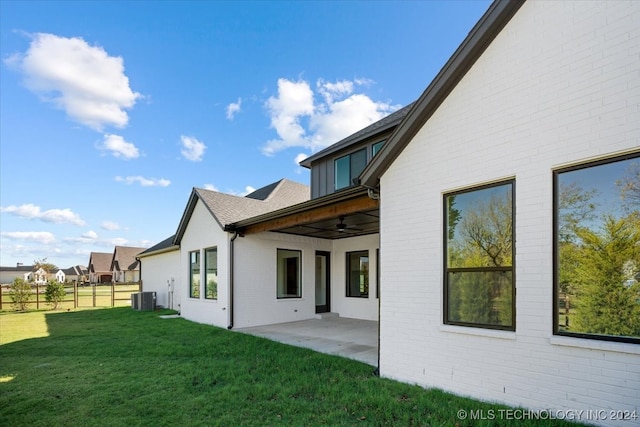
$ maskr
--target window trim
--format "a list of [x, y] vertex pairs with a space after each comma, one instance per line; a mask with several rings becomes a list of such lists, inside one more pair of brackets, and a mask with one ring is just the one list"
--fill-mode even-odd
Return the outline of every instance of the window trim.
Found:
[[[302, 277], [303, 279], [302, 269], [303, 263], [302, 250], [296, 249], [277, 248], [276, 251], [276, 299], [281, 300], [302, 299]], [[297, 276], [297, 292], [295, 296], [291, 296], [287, 294], [284, 296], [279, 296], [279, 270], [280, 266], [279, 259], [280, 259], [279, 255], [280, 251], [294, 252], [298, 252], [298, 258], [299, 262]]]
[[355, 254], [362, 254], [366, 253], [368, 265], [371, 266], [369, 250], [367, 249], [365, 250], [361, 250], [345, 252], [345, 267], [346, 279], [345, 296], [348, 298], [354, 298], [369, 299], [371, 293], [370, 284], [370, 267], [367, 271], [367, 291], [366, 295], [350, 295], [351, 284], [350, 267], [351, 264], [350, 259], [350, 255]]
[[215, 298], [210, 298], [207, 296], [209, 287], [208, 282], [208, 273], [207, 252], [215, 251], [216, 255], [216, 259], [215, 272], [217, 279], [218, 273], [218, 254], [217, 245], [212, 247], [206, 248], [204, 250], [204, 260], [203, 264], [204, 278], [204, 290], [203, 295], [205, 300], [214, 301], [218, 301], [218, 282], [216, 278]]
[[[371, 145], [371, 158], [375, 157], [379, 151], [383, 148], [386, 142], [386, 140], [381, 140], [376, 142]], [[376, 147], [379, 147], [377, 150]]]
[[[202, 282], [201, 277], [202, 279], [201, 258], [200, 249], [197, 250], [189, 251], [189, 298], [196, 299], [201, 299], [201, 286]], [[198, 287], [198, 295], [194, 296], [193, 276], [194, 272], [193, 268], [192, 255], [196, 255], [198, 266], [198, 273], [200, 277]]]
[[[443, 230], [443, 299], [442, 303], [443, 311], [443, 325], [475, 328], [491, 330], [510, 331], [515, 332], [516, 328], [516, 234], [516, 181], [514, 177], [509, 179], [502, 180], [446, 193], [443, 194], [443, 218], [442, 222]], [[505, 185], [511, 185], [511, 218], [512, 224], [511, 243], [511, 267], [491, 267], [459, 268], [450, 269], [448, 266], [448, 237], [449, 231], [447, 198], [451, 196], [474, 192], [491, 188], [498, 187]], [[511, 271], [511, 284], [512, 302], [511, 307], [512, 325], [505, 326], [488, 324], [454, 321], [447, 320], [449, 316], [448, 297], [449, 293], [448, 286], [448, 273], [452, 270], [463, 272]]]
[[552, 172], [552, 197], [553, 201], [552, 212], [553, 220], [552, 231], [552, 268], [553, 294], [552, 303], [553, 307], [552, 312], [553, 320], [552, 325], [552, 337], [561, 337], [622, 343], [640, 344], [640, 337], [636, 338], [632, 337], [583, 333], [579, 332], [569, 332], [560, 330], [559, 319], [560, 314], [559, 307], [559, 243], [558, 239], [559, 225], [559, 218], [558, 214], [559, 206], [559, 174], [611, 164], [616, 162], [634, 159], [640, 159], [640, 152], [634, 152], [621, 155], [585, 162], [575, 164], [555, 169]]

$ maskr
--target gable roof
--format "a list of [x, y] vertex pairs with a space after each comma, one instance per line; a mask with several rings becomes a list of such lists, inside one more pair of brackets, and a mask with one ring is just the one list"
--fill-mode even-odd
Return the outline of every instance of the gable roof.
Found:
[[197, 188], [193, 189], [172, 244], [179, 245], [198, 200], [202, 202], [222, 229], [228, 224], [306, 201], [310, 199], [310, 188], [306, 185], [283, 179], [256, 190], [245, 197], [232, 195], [214, 191]]
[[179, 249], [179, 246], [172, 244], [175, 237], [175, 234], [154, 245], [144, 251], [136, 255], [136, 259], [142, 258], [153, 255], [171, 251]]
[[92, 272], [109, 272], [113, 253], [91, 252], [90, 257], [88, 270]]
[[366, 167], [360, 176], [360, 184], [366, 187], [376, 187], [379, 183], [379, 179], [446, 98], [500, 32], [517, 12], [525, 0], [495, 0], [469, 33], [465, 39], [408, 112], [405, 118], [389, 138], [380, 151]]
[[350, 135], [334, 144], [303, 160], [300, 165], [311, 169], [311, 163], [316, 160], [339, 151], [355, 143], [374, 136], [394, 127], [398, 125], [407, 115], [414, 103], [410, 104], [396, 111], [376, 122]]
[[139, 247], [115, 246], [110, 268], [115, 269], [120, 271], [127, 270], [137, 270], [139, 267], [139, 262], [136, 258], [136, 256], [147, 248]]

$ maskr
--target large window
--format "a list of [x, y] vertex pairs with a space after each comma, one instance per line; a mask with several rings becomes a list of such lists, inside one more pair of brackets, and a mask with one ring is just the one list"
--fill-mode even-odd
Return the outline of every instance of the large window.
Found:
[[277, 252], [277, 298], [301, 298], [301, 251], [296, 250], [278, 249]]
[[190, 285], [190, 294], [189, 294], [191, 298], [200, 298], [200, 250], [197, 251], [193, 251], [189, 253], [190, 265], [190, 277], [189, 281]]
[[347, 297], [359, 297], [368, 298], [369, 292], [369, 256], [368, 251], [360, 251], [356, 252], [348, 252], [346, 255], [347, 279]]
[[513, 201], [514, 181], [509, 181], [444, 195], [444, 244], [445, 248], [444, 305], [444, 320], [446, 324], [509, 330], [515, 330], [514, 270], [513, 266], [514, 254], [514, 218]]
[[218, 282], [217, 273], [217, 248], [211, 248], [205, 249], [205, 270], [206, 274], [205, 289], [205, 298], [210, 299], [217, 300], [218, 296], [218, 290], [217, 286]]
[[353, 185], [353, 180], [359, 176], [366, 166], [367, 162], [367, 155], [366, 148], [364, 148], [355, 152], [337, 159], [335, 161], [335, 189], [337, 190], [349, 187]]
[[598, 339], [640, 343], [640, 153], [554, 171], [554, 328], [556, 334]]

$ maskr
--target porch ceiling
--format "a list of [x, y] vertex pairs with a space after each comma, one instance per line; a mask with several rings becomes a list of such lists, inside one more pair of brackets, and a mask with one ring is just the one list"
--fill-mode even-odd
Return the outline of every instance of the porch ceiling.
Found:
[[227, 231], [236, 231], [244, 235], [268, 231], [326, 239], [340, 239], [377, 233], [379, 232], [379, 201], [368, 197], [367, 192], [352, 190], [344, 193], [310, 201], [261, 216], [238, 222], [227, 227]]
[[[371, 234], [379, 233], [379, 208], [366, 211], [336, 216], [332, 218], [311, 222], [273, 230], [271, 231], [325, 239], [339, 239]], [[338, 229], [338, 224], [342, 224], [346, 227]]]

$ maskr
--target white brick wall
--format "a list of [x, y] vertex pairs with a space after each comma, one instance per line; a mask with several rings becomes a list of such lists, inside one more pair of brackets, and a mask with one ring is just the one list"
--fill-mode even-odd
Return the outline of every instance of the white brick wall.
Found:
[[[552, 331], [552, 171], [561, 166], [640, 149], [640, 1], [595, 2], [528, 2], [524, 5], [382, 178], [381, 229], [382, 266], [381, 347], [381, 373], [385, 376], [488, 400], [541, 409], [635, 409], [640, 417], [640, 345], [554, 337]], [[442, 325], [442, 193], [504, 179], [516, 178], [516, 332], [495, 332]]]
[[[147, 257], [141, 258], [141, 271], [143, 283], [143, 291], [156, 292], [156, 304], [168, 308], [172, 308], [179, 311], [180, 309], [181, 288], [180, 265], [180, 250], [173, 251]], [[173, 290], [172, 301], [169, 292]], [[167, 285], [173, 282], [172, 289]]]

